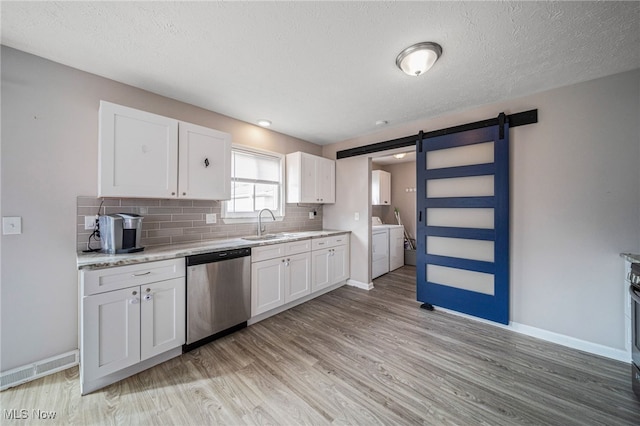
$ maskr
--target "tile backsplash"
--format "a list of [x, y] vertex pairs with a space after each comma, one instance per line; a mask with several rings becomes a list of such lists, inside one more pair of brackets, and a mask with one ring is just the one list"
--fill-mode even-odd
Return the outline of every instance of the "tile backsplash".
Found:
[[[85, 217], [98, 214], [135, 213], [143, 216], [141, 244], [146, 247], [242, 236], [255, 234], [257, 230], [257, 223], [232, 224], [224, 224], [221, 218], [221, 201], [154, 199], [129, 199], [107, 198], [103, 199], [89, 196], [78, 196], [77, 201], [77, 251], [86, 250], [92, 230], [84, 230]], [[265, 214], [263, 223], [268, 233], [287, 232], [315, 231], [322, 229], [322, 205], [299, 206], [295, 204], [286, 204], [284, 220], [272, 223], [269, 216]], [[217, 224], [206, 224], [205, 215], [214, 212], [217, 216]], [[92, 238], [90, 247], [98, 248], [100, 243]], [[316, 214], [313, 219], [309, 219], [309, 212], [316, 210]], [[101, 212], [97, 211], [102, 202]]]

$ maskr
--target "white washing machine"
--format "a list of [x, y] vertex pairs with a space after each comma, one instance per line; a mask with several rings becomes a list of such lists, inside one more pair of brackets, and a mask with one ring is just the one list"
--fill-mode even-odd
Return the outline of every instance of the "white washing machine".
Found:
[[401, 225], [390, 225], [382, 224], [381, 220], [377, 217], [372, 217], [372, 279], [376, 278], [390, 271], [392, 271], [404, 265], [404, 227]]

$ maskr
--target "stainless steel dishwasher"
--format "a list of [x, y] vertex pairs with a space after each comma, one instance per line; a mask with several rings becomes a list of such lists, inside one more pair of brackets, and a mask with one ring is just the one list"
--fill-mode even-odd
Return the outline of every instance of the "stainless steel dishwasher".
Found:
[[251, 278], [250, 247], [196, 255], [186, 257], [187, 276], [186, 287], [186, 297], [187, 301], [186, 312], [186, 343], [183, 347], [183, 353], [188, 351], [218, 338], [245, 327], [251, 314]]

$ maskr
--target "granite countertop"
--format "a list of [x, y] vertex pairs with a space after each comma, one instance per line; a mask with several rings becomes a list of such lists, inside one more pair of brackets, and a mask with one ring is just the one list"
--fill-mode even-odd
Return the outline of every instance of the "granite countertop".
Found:
[[631, 263], [640, 263], [640, 254], [625, 253], [621, 253], [620, 256], [626, 260]]
[[197, 254], [227, 250], [231, 249], [262, 246], [281, 243], [350, 233], [350, 231], [330, 230], [321, 230], [323, 231], [284, 232], [272, 239], [257, 241], [246, 240], [239, 237], [224, 239], [217, 239], [198, 242], [161, 246], [147, 247], [142, 252], [127, 254], [108, 254], [97, 252], [89, 253], [77, 252], [77, 268], [81, 270], [97, 269], [125, 265], [184, 257]]

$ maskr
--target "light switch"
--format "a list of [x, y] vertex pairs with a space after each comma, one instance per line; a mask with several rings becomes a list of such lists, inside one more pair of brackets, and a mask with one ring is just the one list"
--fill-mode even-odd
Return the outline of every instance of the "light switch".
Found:
[[3, 234], [5, 235], [18, 234], [22, 234], [21, 225], [21, 217], [3, 217], [2, 222]]
[[215, 224], [217, 221], [217, 215], [214, 213], [210, 213], [212, 214], [206, 214], [206, 224]]
[[355, 221], [359, 221], [359, 212], [355, 212], [354, 215], [354, 219]]

